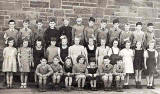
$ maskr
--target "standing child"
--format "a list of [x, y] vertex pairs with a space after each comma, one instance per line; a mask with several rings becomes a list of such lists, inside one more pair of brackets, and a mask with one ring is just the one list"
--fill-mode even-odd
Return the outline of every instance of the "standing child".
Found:
[[73, 67], [73, 73], [75, 73], [75, 78], [77, 83], [78, 81], [78, 90], [83, 90], [83, 89], [85, 85], [86, 75], [85, 77], [86, 65], [86, 59], [84, 55], [79, 55], [77, 58], [77, 65], [76, 63]]
[[54, 46], [56, 45], [56, 38], [52, 37], [50, 42], [50, 46], [46, 49], [46, 54], [45, 54], [48, 59], [48, 64], [51, 64], [53, 60], [53, 57], [58, 55], [58, 47]]
[[103, 57], [107, 55], [109, 50], [109, 48], [110, 47], [106, 46], [106, 39], [101, 39], [101, 46], [99, 47], [97, 47], [96, 52], [96, 60], [98, 64], [98, 66], [101, 66], [103, 62]]
[[33, 59], [33, 53], [31, 48], [27, 46], [29, 45], [29, 43], [28, 39], [24, 39], [23, 41], [22, 48], [21, 46], [18, 50], [18, 55], [19, 69], [21, 73], [21, 87], [19, 88], [26, 88], [27, 86], [28, 74], [30, 71], [30, 67], [33, 66], [34, 66]]
[[98, 77], [98, 68], [96, 64], [96, 60], [92, 59], [89, 63], [89, 65], [87, 67], [86, 71], [86, 75], [90, 82], [91, 88], [94, 92], [95, 91], [98, 89], [96, 89], [96, 85]]
[[134, 73], [133, 64], [133, 58], [134, 56], [133, 51], [134, 50], [130, 49], [131, 45], [131, 42], [130, 41], [126, 41], [125, 46], [125, 48], [120, 51], [120, 56], [122, 56], [125, 67], [125, 72], [126, 74], [125, 79], [124, 88], [129, 89], [129, 84], [128, 86], [129, 80], [129, 74], [130, 74]]
[[107, 56], [104, 56], [103, 60], [103, 64], [99, 67], [101, 78], [104, 84], [104, 91], [110, 91], [111, 90], [111, 86], [113, 78], [112, 76], [113, 70], [113, 65], [110, 64], [110, 60], [109, 56], [105, 55]]
[[150, 41], [149, 44], [149, 48], [145, 51], [144, 56], [144, 65], [147, 72], [147, 77], [146, 75], [147, 83], [147, 88], [150, 89], [154, 89], [153, 84], [153, 80], [154, 74], [156, 70], [157, 66], [157, 61], [158, 53], [155, 49], [154, 46], [155, 48], [155, 41]]
[[74, 45], [70, 46], [69, 49], [69, 55], [72, 59], [73, 60], [73, 64], [77, 64], [77, 58], [79, 55], [83, 55], [87, 57], [87, 52], [84, 46], [83, 46], [79, 44], [80, 42], [80, 37], [79, 36], [75, 36], [74, 43]]
[[120, 56], [117, 57], [117, 62], [114, 66], [114, 72], [116, 83], [116, 87], [118, 92], [123, 92], [122, 87], [123, 89], [124, 82], [125, 72], [124, 68], [125, 70], [124, 65], [125, 67], [123, 60], [122, 62], [122, 57]]
[[23, 21], [23, 27], [24, 28], [20, 29], [20, 44], [22, 44], [22, 40], [25, 38], [27, 38], [28, 39], [30, 44], [31, 44], [30, 47], [33, 43], [33, 33], [31, 29], [29, 27], [30, 21], [27, 19]]
[[58, 56], [54, 56], [56, 57], [53, 57], [53, 61], [51, 65], [50, 63], [50, 65], [53, 71], [52, 79], [53, 83], [55, 86], [56, 90], [60, 89], [59, 88], [59, 85], [61, 80], [62, 72], [63, 74], [63, 69], [61, 65], [60, 64], [60, 60]]
[[17, 63], [16, 59], [17, 53], [17, 49], [13, 46], [14, 44], [14, 38], [10, 37], [8, 39], [8, 47], [5, 47], [3, 51], [3, 57], [4, 59], [3, 60], [2, 71], [6, 73], [7, 87], [8, 88], [12, 88], [13, 78], [13, 73], [16, 72], [17, 72]]
[[141, 75], [143, 68], [144, 70], [144, 51], [142, 47], [142, 43], [141, 42], [137, 42], [136, 45], [136, 47], [134, 51], [134, 60], [133, 64], [134, 66], [135, 74], [136, 88], [142, 88], [141, 83], [141, 77], [142, 73]]
[[68, 55], [68, 47], [69, 49], [68, 45], [68, 41], [66, 36], [65, 36], [61, 38], [61, 44], [59, 48], [58, 49], [58, 55], [60, 58], [61, 64], [63, 67], [63, 65], [65, 61], [65, 59]]
[[40, 65], [39, 63], [36, 69], [36, 75], [38, 76], [39, 80], [39, 91], [44, 92], [46, 91], [46, 85], [47, 79], [53, 72], [52, 68], [47, 64], [47, 59], [43, 57], [42, 57], [40, 61]]
[[71, 57], [66, 57], [65, 60], [63, 68], [64, 70], [65, 84], [65, 86], [69, 92], [71, 89], [72, 83], [73, 79], [72, 81], [73, 77], [73, 70], [72, 72], [73, 68], [73, 62]]

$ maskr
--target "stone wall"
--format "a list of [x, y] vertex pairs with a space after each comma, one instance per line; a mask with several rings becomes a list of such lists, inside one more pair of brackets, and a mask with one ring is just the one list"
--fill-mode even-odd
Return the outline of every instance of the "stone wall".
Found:
[[[142, 21], [144, 24], [144, 30], [148, 22], [153, 22], [155, 25], [155, 33], [157, 41], [157, 49], [160, 50], [160, 0], [0, 0], [0, 35], [2, 40], [3, 31], [8, 27], [8, 22], [11, 18], [12, 19], [16, 20], [16, 24], [17, 28], [21, 28], [22, 26], [22, 20], [28, 18], [31, 20], [31, 24], [35, 24], [35, 20], [39, 18], [43, 19], [46, 28], [48, 24], [48, 20], [53, 17], [56, 17], [57, 21], [57, 25], [60, 25], [62, 22], [62, 18], [66, 16], [70, 18], [71, 18], [71, 23], [73, 26], [76, 16], [80, 14], [83, 18], [83, 22], [86, 26], [89, 17], [92, 16], [96, 18], [97, 24], [99, 23], [102, 18], [106, 18], [108, 21], [108, 26], [109, 28], [112, 24], [112, 20], [117, 17], [120, 19], [121, 25], [121, 27], [124, 23], [128, 22], [131, 23], [132, 30], [134, 30], [135, 24], [138, 21]], [[1, 47], [2, 45], [3, 47], [3, 41], [0, 41]], [[2, 47], [1, 48], [0, 52], [2, 52]]]

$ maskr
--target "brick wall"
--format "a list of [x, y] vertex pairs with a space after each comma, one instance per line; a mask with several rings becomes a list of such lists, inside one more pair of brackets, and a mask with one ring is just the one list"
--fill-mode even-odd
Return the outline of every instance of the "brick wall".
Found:
[[[50, 18], [52, 17], [56, 17], [58, 25], [62, 24], [62, 19], [65, 15], [66, 16], [71, 18], [71, 24], [74, 24], [75, 18], [78, 15], [80, 15], [84, 18], [83, 23], [86, 24], [89, 17], [92, 16], [96, 18], [97, 23], [99, 23], [102, 18], [104, 18], [108, 19], [108, 27], [110, 27], [113, 19], [119, 17], [120, 19], [121, 25], [123, 25], [123, 23], [127, 22], [131, 23], [132, 30], [134, 30], [135, 24], [138, 21], [142, 21], [144, 24], [144, 29], [148, 22], [153, 22], [155, 25], [155, 33], [157, 40], [157, 49], [160, 50], [160, 0], [0, 0], [0, 33], [1, 37], [0, 38], [2, 38], [2, 34], [5, 29], [6, 29], [8, 24], [8, 20], [13, 19], [15, 19], [17, 24], [17, 28], [23, 27], [22, 26], [22, 20], [26, 18], [28, 18], [31, 20], [31, 24], [35, 24], [35, 20], [39, 18], [43, 19], [46, 27], [48, 23], [47, 23]], [[0, 41], [1, 45], [4, 42]]]

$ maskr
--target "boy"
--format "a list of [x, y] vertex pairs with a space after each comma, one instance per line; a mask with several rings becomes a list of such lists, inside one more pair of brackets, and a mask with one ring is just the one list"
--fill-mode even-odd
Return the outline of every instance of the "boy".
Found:
[[122, 89], [122, 87], [124, 83], [124, 79], [125, 75], [124, 70], [124, 64], [122, 60], [122, 57], [118, 56], [117, 59], [117, 64], [114, 65], [114, 72], [116, 83], [117, 91], [119, 92], [123, 92]]
[[131, 24], [127, 23], [125, 25], [125, 30], [121, 32], [120, 39], [120, 46], [122, 50], [125, 46], [125, 42], [127, 41], [131, 41], [132, 43], [132, 31], [130, 31], [130, 25]]
[[[69, 18], [65, 18], [63, 19], [64, 25], [63, 26], [59, 28], [60, 34], [60, 39], [61, 37], [62, 36], [66, 36], [68, 41], [68, 46], [71, 46], [72, 44], [72, 36], [71, 38], [72, 34], [72, 27], [68, 24], [70, 23], [70, 19]], [[60, 43], [60, 40], [59, 41]]]
[[119, 19], [117, 18], [118, 19], [114, 19], [113, 22], [113, 28], [110, 29], [109, 34], [109, 44], [112, 45], [112, 41], [116, 38], [119, 40], [120, 39], [120, 35], [122, 31], [119, 27]]
[[43, 40], [44, 36], [44, 32], [42, 19], [38, 19], [36, 22], [36, 26], [34, 30], [33, 29], [34, 37], [33, 35], [34, 43], [35, 41], [39, 36], [43, 41], [44, 39]]
[[89, 19], [88, 25], [84, 30], [85, 46], [86, 46], [89, 40], [89, 37], [93, 37], [94, 40], [96, 40], [95, 33], [96, 28], [95, 23], [95, 18], [91, 17]]
[[39, 61], [42, 63], [38, 65], [36, 69], [36, 75], [38, 76], [39, 80], [39, 90], [43, 92], [47, 91], [46, 90], [46, 81], [47, 79], [53, 72], [52, 68], [47, 64], [47, 59], [45, 58], [43, 58]]
[[[44, 33], [44, 38], [46, 45], [45, 46], [46, 48], [50, 45], [51, 37], [55, 37], [56, 39], [56, 43], [59, 37], [59, 32], [57, 28], [55, 27], [56, 25], [56, 20], [55, 19], [51, 19], [49, 22], [49, 26], [45, 32]], [[56, 45], [57, 47], [57, 44]]]
[[72, 35], [72, 40], [76, 39], [75, 38], [75, 36], [80, 36], [80, 40], [81, 38], [80, 43], [82, 45], [84, 45], [84, 34], [83, 36], [84, 29], [84, 25], [82, 25], [82, 17], [78, 16], [76, 20], [76, 24], [73, 26]]
[[15, 45], [17, 48], [18, 44], [18, 38], [19, 38], [18, 34], [19, 36], [18, 32], [19, 34], [18, 30], [15, 29], [15, 21], [14, 20], [10, 20], [8, 23], [9, 27], [9, 29], [5, 31], [3, 32], [5, 32], [4, 36], [5, 42], [6, 45], [8, 41], [7, 41], [9, 37], [13, 37], [15, 41]]
[[100, 28], [98, 28], [95, 32], [96, 42], [97, 40], [97, 46], [100, 46], [101, 40], [101, 39], [105, 39], [106, 40], [106, 44], [108, 44], [108, 29], [106, 28], [107, 22], [107, 20], [106, 19], [102, 19], [100, 24]]
[[147, 26], [147, 31], [145, 33], [145, 47], [146, 49], [149, 44], [149, 41], [154, 40], [155, 40], [154, 27], [153, 23], [148, 23]]
[[110, 61], [109, 56], [104, 56], [103, 61], [103, 65], [102, 63], [101, 67], [99, 67], [100, 74], [102, 77], [101, 78], [104, 83], [104, 91], [110, 91], [111, 90], [111, 86], [113, 78], [112, 76], [113, 70], [113, 65], [110, 64]]
[[[20, 44], [22, 44], [22, 40], [25, 38], [27, 38], [28, 39], [30, 44], [34, 44], [33, 43], [33, 33], [31, 29], [29, 27], [30, 22], [27, 18], [26, 20], [23, 20], [23, 27], [24, 28], [20, 29]], [[32, 45], [30, 45], [30, 46], [31, 46]]]
[[142, 23], [141, 22], [137, 22], [136, 25], [136, 29], [133, 33], [133, 46], [135, 47], [136, 42], [139, 41], [143, 44], [144, 44], [145, 39], [145, 35], [143, 31], [142, 30]]

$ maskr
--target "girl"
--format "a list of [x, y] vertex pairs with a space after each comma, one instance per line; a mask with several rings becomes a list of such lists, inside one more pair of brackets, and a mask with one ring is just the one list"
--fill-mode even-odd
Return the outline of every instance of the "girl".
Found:
[[17, 63], [16, 59], [17, 53], [17, 49], [13, 46], [14, 44], [14, 38], [10, 37], [8, 39], [8, 47], [5, 47], [3, 51], [3, 57], [4, 59], [3, 60], [2, 71], [6, 73], [7, 87], [8, 88], [12, 88], [13, 76], [13, 72], [16, 72], [17, 70]]
[[83, 56], [87, 57], [87, 52], [84, 46], [83, 46], [79, 44], [80, 42], [80, 37], [79, 36], [75, 36], [75, 39], [74, 40], [75, 44], [69, 47], [69, 55], [72, 59], [73, 60], [73, 64], [77, 64], [77, 60], [76, 60], [79, 55], [85, 55]]
[[98, 78], [98, 68], [96, 64], [96, 62], [97, 61], [94, 60], [90, 61], [90, 63], [87, 68], [86, 71], [87, 78], [89, 79], [92, 91], [93, 90], [94, 91], [98, 90], [96, 88], [96, 82]]
[[[75, 77], [77, 82], [78, 82], [78, 90], [83, 90], [85, 83], [86, 78], [85, 74], [86, 68], [86, 59], [84, 55], [79, 55], [77, 58], [77, 64], [74, 65], [73, 69], [73, 73], [75, 73]], [[82, 84], [81, 85], [81, 83], [82, 83]]]
[[118, 45], [119, 43], [117, 38], [115, 38], [114, 40], [113, 38], [112, 46], [109, 50], [108, 52], [108, 56], [110, 56], [111, 62], [112, 65], [116, 64], [116, 59], [119, 54], [120, 50], [118, 47]]
[[134, 60], [133, 64], [134, 66], [135, 74], [136, 88], [142, 88], [141, 83], [141, 76], [142, 70], [144, 67], [144, 50], [142, 48], [142, 42], [137, 42], [136, 45], [136, 47], [134, 51]]
[[150, 89], [154, 89], [152, 82], [153, 84], [153, 74], [155, 73], [157, 66], [157, 62], [158, 52], [154, 49], [155, 43], [155, 41], [150, 41], [149, 44], [149, 48], [145, 51], [144, 56], [144, 65], [147, 72], [147, 77], [146, 75], [147, 83], [147, 88]]
[[110, 47], [106, 46], [106, 39], [101, 39], [101, 46], [99, 47], [97, 47], [96, 52], [96, 60], [98, 64], [98, 66], [101, 66], [103, 62], [103, 57], [107, 55], [109, 50], [109, 48]]
[[[41, 58], [44, 57], [44, 51], [45, 53], [44, 48], [42, 45], [42, 41], [41, 38], [39, 38], [36, 40], [36, 44], [34, 48], [33, 49], [33, 54], [34, 68], [33, 66], [34, 72], [37, 66], [40, 62]], [[35, 82], [37, 82], [37, 77], [35, 74]]]
[[90, 62], [94, 57], [95, 59], [96, 47], [94, 43], [94, 38], [93, 37], [89, 37], [88, 40], [88, 44], [86, 48], [87, 49], [88, 57], [88, 62]]
[[58, 86], [60, 82], [63, 71], [62, 66], [60, 64], [60, 60], [58, 56], [54, 56], [53, 59], [53, 61], [51, 65], [50, 65], [53, 71], [53, 74], [52, 79], [53, 83], [55, 86], [56, 90], [58, 90], [58, 87], [60, 86]]
[[58, 54], [58, 47], [54, 46], [56, 45], [56, 38], [52, 37], [50, 42], [50, 46], [47, 48], [46, 52], [46, 56], [48, 59], [48, 64], [51, 64], [53, 60], [52, 60], [54, 56], [57, 56]]
[[72, 57], [66, 57], [65, 60], [63, 68], [64, 70], [65, 84], [65, 85], [68, 91], [69, 90], [70, 91], [71, 90], [72, 80], [73, 75], [72, 71], [73, 67], [73, 62], [71, 58]]
[[58, 55], [60, 58], [61, 64], [63, 67], [65, 60], [65, 59], [68, 55], [68, 41], [66, 36], [62, 36], [64, 37], [61, 37], [61, 44], [59, 48], [58, 49]]
[[18, 49], [18, 58], [19, 66], [21, 74], [21, 87], [19, 88], [26, 88], [27, 86], [28, 73], [30, 72], [30, 67], [34, 65], [33, 61], [33, 57], [32, 50], [29, 46], [28, 48], [29, 43], [28, 39], [24, 39], [23, 42], [23, 46]]
[[126, 75], [125, 79], [124, 88], [129, 89], [128, 82], [129, 84], [129, 74], [134, 73], [133, 64], [133, 55], [134, 57], [133, 51], [134, 50], [130, 49], [131, 43], [130, 41], [126, 41], [125, 46], [125, 48], [120, 51], [120, 56], [122, 56], [123, 60], [123, 61], [125, 65], [124, 68], [125, 66], [125, 71]]

